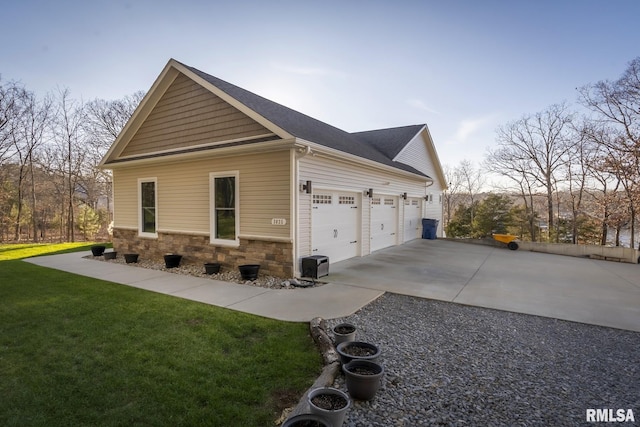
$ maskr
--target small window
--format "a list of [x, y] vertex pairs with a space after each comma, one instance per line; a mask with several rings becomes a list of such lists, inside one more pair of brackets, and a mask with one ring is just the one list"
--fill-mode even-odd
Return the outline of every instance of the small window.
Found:
[[371, 204], [374, 205], [380, 205], [381, 203], [381, 199], [379, 198], [372, 198], [371, 200]]
[[339, 196], [339, 204], [345, 205], [351, 205], [355, 204], [355, 197], [353, 196]]
[[239, 216], [238, 211], [239, 207], [238, 194], [238, 175], [236, 171], [229, 173], [211, 174], [211, 199], [212, 203], [211, 210], [211, 243], [233, 244], [237, 244], [238, 240]]
[[386, 198], [384, 200], [384, 205], [389, 205], [393, 206], [394, 204], [394, 199], [390, 199]]
[[404, 201], [404, 205], [407, 206], [409, 206], [411, 203], [411, 201], [406, 199]]
[[157, 183], [155, 178], [139, 179], [139, 234], [142, 236], [157, 237], [157, 191], [156, 189]]
[[331, 204], [332, 202], [332, 196], [330, 195], [318, 194], [314, 194], [313, 197], [313, 204]]
[[415, 199], [411, 201], [411, 205], [413, 206], [417, 206], [419, 205], [419, 201]]

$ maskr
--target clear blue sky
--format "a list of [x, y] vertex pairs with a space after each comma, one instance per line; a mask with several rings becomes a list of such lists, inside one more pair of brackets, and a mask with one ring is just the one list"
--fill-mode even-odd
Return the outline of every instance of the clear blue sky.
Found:
[[345, 130], [354, 131], [428, 123], [442, 163], [455, 166], [462, 160], [481, 161], [488, 146], [494, 144], [496, 126], [563, 101], [576, 102], [576, 87], [601, 80], [618, 78], [632, 59], [640, 55], [640, 0], [596, 0], [408, 1], [398, 0], [250, 1], [78, 0], [15, 0], [2, 5], [0, 72], [3, 80], [18, 80], [40, 95], [62, 86], [70, 89], [74, 97], [114, 99], [149, 88], [170, 57]]

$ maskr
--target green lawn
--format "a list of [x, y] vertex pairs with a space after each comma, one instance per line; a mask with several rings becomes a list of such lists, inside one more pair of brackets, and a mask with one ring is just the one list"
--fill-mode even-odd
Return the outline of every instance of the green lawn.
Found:
[[[15, 259], [0, 261], [0, 426], [267, 426], [273, 424], [283, 406], [294, 403], [320, 372], [321, 360], [308, 333], [308, 325], [276, 321], [40, 267]], [[0, 246], [0, 256], [19, 258], [17, 247], [12, 251], [6, 246]], [[33, 248], [20, 248], [33, 256]], [[67, 248], [49, 248], [56, 252]]]
[[[49, 255], [56, 254], [79, 251], [89, 251], [93, 243], [82, 242], [80, 243], [70, 243], [48, 244], [33, 243], [19, 244], [0, 244], [0, 261], [8, 260], [12, 260], [43, 255]], [[109, 247], [113, 246], [110, 244], [101, 243], [99, 244]]]

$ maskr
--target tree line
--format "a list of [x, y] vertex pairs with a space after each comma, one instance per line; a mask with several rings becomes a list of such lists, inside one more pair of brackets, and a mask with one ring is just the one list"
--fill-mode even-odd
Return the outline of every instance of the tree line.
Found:
[[[464, 161], [454, 168], [444, 168], [450, 189], [444, 194], [444, 222], [448, 236], [483, 237], [495, 232], [511, 232], [526, 240], [607, 244], [610, 240], [609, 231], [614, 230], [614, 244], [620, 245], [620, 230], [630, 230], [631, 246], [635, 247], [635, 232], [640, 203], [640, 56], [632, 61], [618, 79], [600, 81], [577, 89], [580, 112], [564, 102], [500, 126], [496, 133], [497, 147], [487, 152], [483, 163], [477, 168], [468, 161]], [[0, 241], [74, 241], [78, 238], [92, 239], [101, 233], [106, 237], [107, 226], [110, 222], [111, 174], [96, 167], [145, 95], [141, 91], [119, 100], [96, 99], [86, 102], [73, 98], [68, 89], [61, 89], [40, 97], [19, 83], [0, 79]], [[506, 184], [494, 189], [495, 194], [483, 195], [487, 171], [501, 176]]]
[[[565, 102], [552, 105], [540, 112], [529, 114], [499, 127], [496, 132], [496, 147], [487, 151], [484, 162], [477, 168], [467, 161], [445, 171], [450, 188], [445, 196], [445, 225], [450, 236], [483, 237], [496, 230], [514, 233], [527, 240], [599, 244], [604, 245], [611, 241], [620, 246], [620, 232], [626, 229], [630, 234], [630, 246], [634, 247], [640, 200], [640, 56], [631, 61], [618, 79], [601, 81], [577, 88], [579, 111]], [[510, 197], [498, 201], [495, 197], [479, 200], [487, 171], [499, 175], [505, 183], [495, 191]], [[494, 204], [493, 212], [485, 203]], [[616, 234], [611, 238], [610, 229]]]
[[110, 222], [111, 178], [110, 172], [96, 167], [143, 97], [144, 92], [138, 92], [119, 100], [96, 99], [86, 102], [73, 98], [68, 89], [60, 89], [40, 97], [16, 81], [3, 81], [0, 77], [0, 241], [74, 241], [78, 239], [95, 239], [100, 233], [106, 237], [107, 226]]

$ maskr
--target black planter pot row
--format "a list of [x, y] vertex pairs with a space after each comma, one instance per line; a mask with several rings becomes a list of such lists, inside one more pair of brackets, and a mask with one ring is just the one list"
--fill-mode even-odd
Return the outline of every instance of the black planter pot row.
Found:
[[[260, 267], [260, 264], [248, 264], [239, 266], [240, 273], [243, 280], [257, 280]], [[91, 246], [92, 256], [104, 256], [104, 259], [108, 260], [117, 259], [117, 252], [113, 251], [105, 252], [106, 247], [101, 245]], [[168, 254], [164, 256], [165, 268], [178, 268], [182, 259], [182, 255], [176, 254]], [[204, 265], [206, 274], [216, 274], [220, 272], [221, 266], [219, 263], [205, 263]], [[140, 254], [124, 254], [126, 263], [137, 263]]]
[[381, 352], [378, 346], [370, 343], [359, 341], [345, 341], [337, 345], [336, 350], [339, 354], [342, 365], [342, 370], [345, 375], [347, 389], [349, 393], [354, 399], [363, 400], [372, 400], [380, 387], [384, 370], [384, 366], [378, 363]]
[[[317, 426], [338, 427], [342, 426], [347, 411], [351, 405], [350, 398], [367, 401], [373, 399], [380, 388], [385, 367], [377, 362], [381, 353], [380, 349], [374, 344], [355, 340], [356, 327], [351, 324], [343, 323], [333, 327], [334, 340], [342, 365], [348, 395], [340, 390], [329, 387], [313, 389], [308, 396], [308, 402], [311, 413], [296, 415], [286, 420], [282, 427], [292, 427], [313, 425]], [[341, 399], [344, 403], [330, 409], [320, 407], [314, 403], [314, 398], [321, 395]]]

